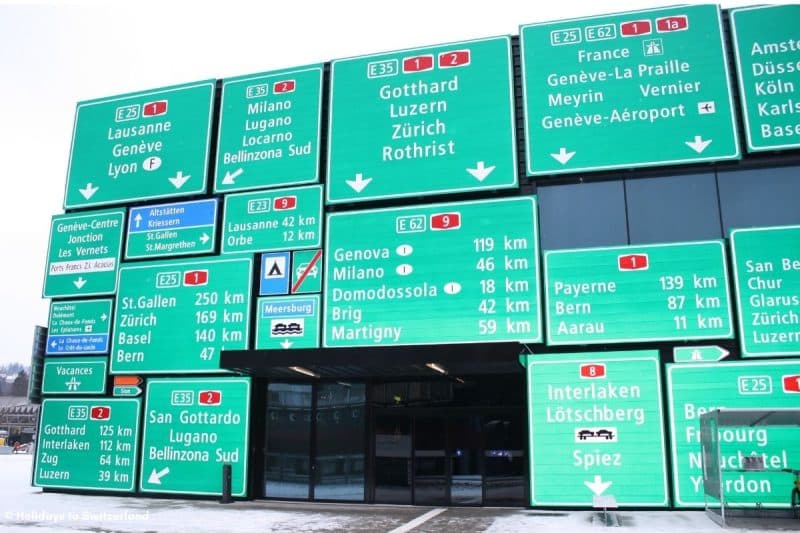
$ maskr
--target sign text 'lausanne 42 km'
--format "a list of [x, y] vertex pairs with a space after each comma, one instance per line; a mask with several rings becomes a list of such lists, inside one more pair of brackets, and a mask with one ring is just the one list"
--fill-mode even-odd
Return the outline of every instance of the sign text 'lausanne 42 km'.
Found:
[[517, 341], [541, 341], [538, 249], [536, 199], [530, 196], [496, 200], [488, 200], [329, 214], [327, 220], [324, 334], [324, 346], [328, 347]]
[[510, 37], [499, 37], [333, 61], [331, 65], [331, 91], [327, 194], [327, 203], [334, 203], [451, 192], [517, 187], [513, 83]]
[[81, 102], [77, 105], [64, 205], [67, 209], [173, 196], [188, 195], [205, 192], [214, 97], [215, 79], [195, 83]]
[[527, 25], [520, 29], [522, 62], [528, 174], [538, 175], [739, 158], [739, 152], [719, 7], [714, 5], [697, 5]]

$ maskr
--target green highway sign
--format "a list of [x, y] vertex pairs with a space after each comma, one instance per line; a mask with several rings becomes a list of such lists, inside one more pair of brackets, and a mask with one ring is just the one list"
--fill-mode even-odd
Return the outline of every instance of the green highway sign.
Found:
[[303, 296], [277, 297], [266, 297], [258, 299], [258, 313], [256, 327], [256, 349], [319, 348], [320, 308], [320, 295], [305, 295]]
[[685, 346], [673, 348], [673, 359], [675, 363], [715, 362], [724, 359], [730, 352], [721, 347], [713, 345], [707, 346]]
[[205, 192], [214, 101], [215, 80], [205, 80], [201, 82], [81, 102], [77, 105], [65, 195], [64, 207], [68, 209], [165, 197], [187, 195]]
[[34, 466], [33, 485], [38, 487], [89, 490], [134, 492], [134, 479], [139, 430], [140, 399], [128, 399], [94, 398], [90, 399], [46, 399], [42, 402], [36, 450], [36, 461]]
[[547, 343], [551, 345], [614, 342], [639, 342], [663, 340], [691, 340], [733, 337], [733, 330], [723, 241], [700, 242], [552, 251], [545, 252], [545, 291], [547, 306]]
[[719, 6], [714, 5], [694, 5], [526, 25], [520, 29], [523, 94], [527, 151], [527, 173], [541, 175], [645, 166], [690, 163], [740, 158]]
[[165, 256], [173, 256], [213, 252], [216, 240], [217, 199], [206, 199], [194, 201], [131, 208], [128, 223], [125, 255], [126, 259]]
[[247, 252], [287, 250], [319, 247], [321, 243], [322, 225], [322, 185], [310, 186], [226, 195], [224, 209], [221, 253], [226, 254]]
[[748, 150], [756, 151], [800, 148], [800, 143], [800, 72], [800, 41], [797, 37], [797, 24], [800, 19], [800, 4], [749, 7], [730, 11], [731, 26]]
[[594, 496], [613, 496], [620, 506], [664, 506], [668, 505], [666, 462], [666, 449], [663, 424], [658, 350], [644, 351], [525, 355], [528, 381], [531, 506], [592, 506]]
[[329, 123], [327, 181], [327, 203], [334, 203], [516, 187], [517, 179], [512, 59], [510, 37], [498, 37], [332, 61], [331, 67], [331, 97]]
[[112, 299], [99, 299], [97, 300], [64, 300], [51, 302], [50, 309], [46, 350], [46, 355], [71, 355], [102, 354], [108, 353], [110, 344], [109, 340], [112, 309]]
[[107, 357], [80, 357], [52, 358], [48, 357], [45, 361], [42, 384], [42, 394], [101, 394], [105, 392], [105, 388], [107, 372]]
[[330, 347], [514, 341], [536, 342], [541, 341], [537, 213], [535, 196], [337, 213], [329, 214], [327, 218], [323, 337], [323, 346]]
[[135, 386], [114, 386], [112, 394], [116, 397], [135, 397], [140, 395], [142, 391], [141, 387]]
[[320, 142], [323, 68], [321, 64], [305, 68], [270, 72], [227, 79], [223, 81], [214, 191], [220, 192], [289, 185], [319, 181]]
[[213, 495], [222, 495], [222, 469], [225, 464], [232, 464], [232, 496], [247, 496], [249, 412], [250, 408], [250, 378], [226, 378], [193, 378], [186, 379], [160, 378], [148, 380], [139, 486], [141, 491], [148, 492]]
[[56, 215], [52, 217], [51, 228], [43, 293], [44, 298], [113, 294], [116, 289], [117, 271], [121, 254], [121, 246], [124, 227], [125, 208], [79, 214]]
[[291, 283], [290, 292], [294, 294], [311, 293], [317, 293], [321, 292], [322, 285], [321, 281], [322, 277], [321, 274], [323, 267], [323, 252], [320, 248], [315, 250], [300, 250], [292, 252], [292, 260]]
[[737, 229], [730, 232], [735, 287], [737, 298], [741, 357], [800, 356], [800, 226], [779, 227]]
[[[683, 364], [667, 365], [667, 383], [669, 400], [669, 422], [671, 435], [674, 502], [675, 507], [701, 507], [705, 506], [700, 430], [700, 415], [718, 408], [745, 409], [765, 409], [796, 408], [800, 403], [800, 361], [724, 362], [706, 364]], [[723, 491], [726, 505], [748, 507], [788, 507], [791, 477], [780, 469], [791, 468], [797, 469], [800, 462], [800, 446], [796, 427], [769, 426], [768, 418], [763, 425], [737, 426], [719, 428]], [[743, 457], [754, 456], [762, 457], [765, 471], [750, 471], [745, 468]]]
[[195, 373], [221, 372], [219, 366], [220, 350], [246, 349], [248, 345], [248, 330], [252, 257], [234, 258], [206, 258], [201, 260], [165, 261], [130, 264], [121, 268], [111, 356], [111, 374], [167, 373], [172, 372]]

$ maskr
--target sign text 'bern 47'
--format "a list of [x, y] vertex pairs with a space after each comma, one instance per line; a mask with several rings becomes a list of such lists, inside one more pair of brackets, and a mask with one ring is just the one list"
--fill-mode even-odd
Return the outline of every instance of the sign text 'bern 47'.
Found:
[[525, 356], [528, 376], [531, 505], [590, 506], [595, 496], [614, 496], [620, 506], [667, 506], [666, 452], [662, 413], [658, 351], [633, 351], [565, 354], [538, 354]]
[[730, 16], [747, 143], [750, 151], [800, 148], [800, 39], [797, 32], [797, 26], [800, 19], [800, 4], [763, 6], [731, 10]]
[[124, 225], [125, 209], [116, 209], [82, 214], [56, 215], [52, 217], [51, 228], [43, 292], [43, 297], [48, 298], [110, 294], [115, 293]]
[[66, 209], [205, 192], [215, 81], [206, 81], [82, 102], [77, 105], [64, 205]]
[[[768, 409], [795, 408], [800, 404], [800, 361], [751, 361], [668, 365], [667, 369], [672, 450], [673, 483], [675, 490], [675, 505], [681, 507], [703, 507], [705, 503], [700, 428], [700, 415], [718, 408], [743, 409]], [[768, 417], [764, 423], [745, 427], [735, 426], [719, 428], [718, 436], [720, 444], [722, 473], [722, 488], [726, 505], [754, 508], [758, 505], [769, 507], [788, 507], [791, 478], [781, 469], [788, 468], [797, 469], [800, 462], [800, 442], [797, 438], [797, 427], [771, 426]], [[754, 456], [763, 459], [764, 470], [754, 471], [746, 468], [745, 458]]]
[[108, 353], [110, 344], [109, 340], [112, 309], [112, 299], [107, 299], [91, 300], [57, 301], [51, 302], [49, 320], [46, 355], [69, 355], [102, 354]]
[[232, 496], [247, 496], [247, 480], [250, 386], [250, 378], [188, 379], [156, 378], [148, 380], [139, 487], [143, 492], [153, 492], [216, 495], [222, 494], [222, 468], [224, 464], [232, 465]]
[[129, 217], [125, 257], [129, 259], [134, 258], [195, 254], [213, 251], [215, 242], [217, 210], [217, 199], [207, 199], [195, 201], [131, 208]]
[[534, 175], [739, 158], [739, 152], [719, 7], [714, 5], [697, 5], [527, 25], [520, 28], [528, 172]]
[[733, 333], [727, 271], [722, 240], [701, 242], [555, 251], [545, 252], [545, 265], [548, 344], [573, 344], [719, 338], [731, 338]]
[[280, 71], [246, 76], [224, 80], [220, 117], [220, 127], [217, 154], [215, 192], [221, 192], [314, 182], [319, 181], [320, 128], [322, 93], [322, 65], [304, 69]]
[[800, 226], [736, 229], [731, 232], [730, 239], [734, 267], [742, 357], [800, 356]]
[[111, 373], [219, 372], [220, 351], [247, 348], [252, 257], [226, 259], [214, 258], [191, 261], [166, 261], [131, 264], [121, 268], [114, 327], [114, 339], [111, 354]]
[[508, 188], [517, 186], [513, 83], [510, 38], [500, 37], [333, 61], [331, 67], [331, 91], [327, 197], [328, 203], [349, 202], [381, 198], [416, 196], [422, 194]]
[[515, 341], [541, 341], [537, 219], [535, 197], [512, 198], [329, 214], [326, 248], [325, 284], [324, 347]]
[[134, 477], [138, 444], [140, 399], [129, 399], [96, 398], [92, 399], [45, 399], [42, 403], [36, 450], [33, 484], [37, 487], [132, 492], [135, 486]]

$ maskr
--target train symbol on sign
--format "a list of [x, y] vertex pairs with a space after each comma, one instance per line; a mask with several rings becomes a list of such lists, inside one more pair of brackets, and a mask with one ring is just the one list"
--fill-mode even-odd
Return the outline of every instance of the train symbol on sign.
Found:
[[602, 378], [606, 376], [606, 366], [603, 364], [592, 363], [594, 364], [588, 364], [580, 365], [579, 372], [581, 378], [589, 379]]
[[110, 406], [92, 406], [90, 410], [90, 420], [109, 420], [111, 411]]
[[649, 266], [648, 254], [629, 254], [618, 256], [618, 268], [620, 271], [647, 270]]
[[218, 405], [221, 403], [222, 395], [220, 390], [206, 390], [198, 392], [198, 404], [205, 405]]

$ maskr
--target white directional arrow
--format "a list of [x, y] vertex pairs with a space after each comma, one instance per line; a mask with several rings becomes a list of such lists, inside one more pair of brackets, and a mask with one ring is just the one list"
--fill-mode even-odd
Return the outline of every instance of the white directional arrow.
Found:
[[704, 141], [700, 135], [696, 135], [693, 142], [689, 141], [686, 141], [685, 144], [694, 150], [699, 154], [703, 152], [707, 146], [711, 144], [712, 140], [710, 139]]
[[191, 175], [183, 175], [182, 171], [178, 171], [174, 177], [168, 178], [170, 182], [174, 185], [176, 189], [180, 189], [187, 180], [191, 178]]
[[138, 212], [134, 218], [136, 224], [136, 228], [139, 228], [141, 223], [142, 217], [140, 213], [139, 214]]
[[204, 233], [200, 236], [200, 240], [202, 244], [205, 244], [209, 241], [210, 237], [208, 234]]
[[607, 489], [611, 486], [613, 482], [609, 481], [603, 482], [600, 475], [595, 475], [593, 482], [588, 481], [584, 481], [584, 484], [596, 495], [600, 495]]
[[94, 187], [90, 181], [85, 188], [79, 190], [82, 196], [88, 201], [99, 189], [99, 187]]
[[87, 280], [85, 280], [82, 276], [77, 279], [78, 280], [73, 281], [73, 284], [77, 287], [75, 288], [81, 289], [85, 284]]
[[55, 348], [57, 345], [57, 343], [54, 339], [51, 343], [51, 347]]
[[222, 185], [234, 185], [235, 183], [234, 179], [244, 172], [244, 169], [240, 168], [233, 172], [227, 171], [222, 181]]
[[559, 162], [563, 165], [567, 163], [574, 156], [576, 152], [573, 151], [568, 153], [565, 147], [561, 147], [559, 153], [551, 153], [550, 155]]
[[101, 318], [102, 321], [106, 321], [107, 317], [108, 318], [107, 314], [103, 313], [100, 318]]
[[484, 161], [478, 161], [476, 167], [477, 168], [467, 168], [466, 170], [474, 177], [481, 182], [495, 169], [495, 166], [486, 167]]
[[169, 474], [170, 470], [168, 466], [158, 471], [154, 467], [148, 479], [148, 483], [161, 485], [161, 478], [168, 474]]
[[354, 180], [346, 180], [347, 184], [359, 194], [372, 180], [372, 178], [363, 178], [363, 173], [356, 173]]
[[287, 339], [285, 339], [281, 344], [280, 342], [281, 346], [285, 349], [289, 349], [291, 347], [293, 343]]

